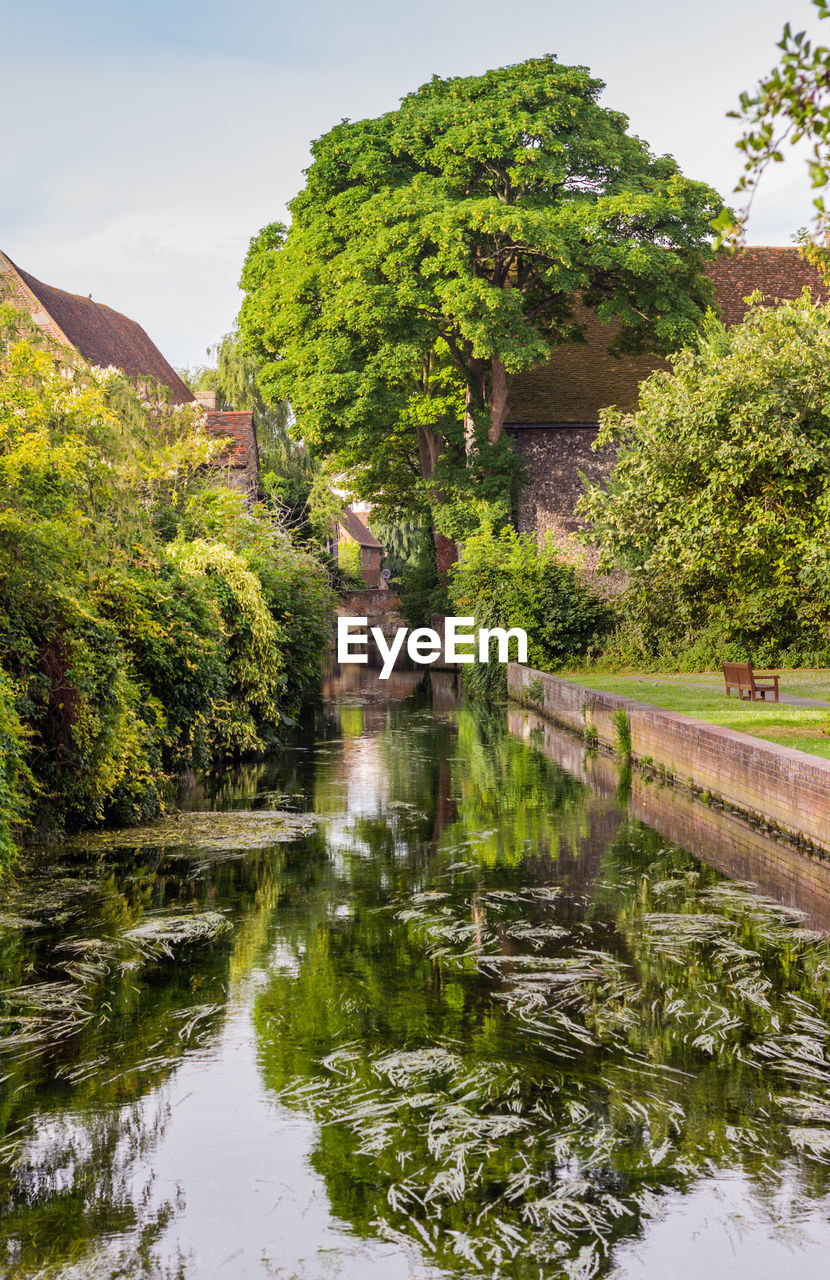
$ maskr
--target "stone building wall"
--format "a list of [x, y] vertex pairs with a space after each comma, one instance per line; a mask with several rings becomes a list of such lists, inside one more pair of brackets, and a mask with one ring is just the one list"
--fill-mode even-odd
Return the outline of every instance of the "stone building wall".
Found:
[[511, 429], [517, 451], [527, 466], [528, 480], [521, 492], [518, 511], [519, 531], [536, 533], [540, 539], [549, 531], [561, 545], [571, 543], [591, 569], [596, 561], [596, 549], [584, 544], [581, 536], [583, 527], [575, 511], [576, 504], [583, 491], [580, 472], [593, 482], [604, 481], [613, 463], [613, 450], [608, 448], [598, 451], [592, 448], [598, 432], [597, 425], [570, 425], [553, 427], [524, 427]]

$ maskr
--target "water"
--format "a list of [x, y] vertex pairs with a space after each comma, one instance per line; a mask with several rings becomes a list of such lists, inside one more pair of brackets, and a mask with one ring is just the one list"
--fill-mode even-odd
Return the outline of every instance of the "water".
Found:
[[[603, 756], [583, 762], [581, 744], [519, 712], [458, 705], [449, 677], [425, 692], [416, 673], [398, 673], [383, 694], [334, 681], [308, 730], [277, 758], [190, 789], [191, 817], [154, 833], [85, 841], [31, 860], [0, 900], [0, 1277], [266, 1277], [351, 1280], [474, 1276], [651, 1278], [826, 1276], [830, 1267], [830, 944], [830, 873], [786, 853], [768, 837], [675, 793], [620, 776]], [[764, 895], [722, 873], [761, 879]]]

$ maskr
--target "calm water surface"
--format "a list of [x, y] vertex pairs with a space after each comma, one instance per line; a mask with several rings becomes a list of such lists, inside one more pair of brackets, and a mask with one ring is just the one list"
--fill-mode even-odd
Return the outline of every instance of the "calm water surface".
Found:
[[830, 1275], [830, 944], [792, 911], [723, 876], [633, 817], [624, 792], [604, 795], [508, 730], [506, 710], [459, 706], [445, 683], [431, 693], [400, 673], [384, 696], [335, 685], [305, 734], [279, 757], [191, 789], [191, 817], [158, 830], [84, 844], [32, 860], [0, 899], [0, 1277], [279, 1277], [285, 1280], [465, 1277], [771, 1280], [791, 1270], [806, 1280]]

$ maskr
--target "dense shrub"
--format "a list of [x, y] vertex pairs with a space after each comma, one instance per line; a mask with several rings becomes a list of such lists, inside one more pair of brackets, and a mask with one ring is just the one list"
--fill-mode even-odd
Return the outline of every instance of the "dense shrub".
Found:
[[0, 866], [10, 858], [14, 849], [13, 838], [15, 830], [20, 827], [27, 813], [31, 797], [32, 778], [25, 763], [25, 748], [24, 731], [15, 706], [15, 691], [7, 675], [0, 669]]
[[289, 658], [274, 696], [283, 722], [293, 721], [302, 693], [319, 674], [321, 655], [329, 640], [334, 603], [329, 564], [285, 532], [264, 507], [248, 508], [238, 494], [216, 486], [206, 486], [189, 499], [180, 528], [180, 537], [169, 549], [175, 559], [185, 538], [194, 543], [221, 543], [232, 548], [259, 581], [265, 602], [280, 631], [282, 648]]
[[264, 745], [260, 732], [262, 726], [276, 728], [281, 719], [278, 703], [279, 690], [285, 681], [285, 633], [268, 608], [259, 578], [250, 570], [243, 557], [222, 543], [198, 541], [172, 544], [170, 552], [180, 570], [185, 574], [205, 576], [211, 584], [219, 606], [226, 646], [229, 683], [227, 700], [214, 708], [218, 745], [233, 752], [257, 751]]
[[303, 693], [319, 676], [321, 656], [330, 640], [334, 602], [325, 565], [307, 551], [286, 538], [272, 539], [267, 552], [253, 547], [246, 554], [247, 561], [259, 579], [268, 607], [282, 630], [287, 661], [287, 679], [282, 682], [278, 694], [278, 704], [284, 721], [293, 723]]
[[830, 653], [830, 305], [815, 305], [806, 297], [771, 309], [755, 298], [742, 324], [728, 331], [712, 320], [698, 348], [674, 355], [672, 372], [655, 374], [642, 386], [639, 412], [629, 415], [606, 413], [598, 444], [618, 446], [618, 460], [606, 487], [592, 487], [581, 505], [608, 564], [626, 571], [630, 585], [618, 602], [620, 621], [610, 653], [622, 661], [691, 667], [716, 665], [723, 657], [764, 663], [828, 663]]
[[104, 578], [97, 592], [100, 611], [114, 622], [139, 687], [142, 717], [150, 723], [155, 719], [163, 769], [176, 773], [208, 765], [214, 752], [210, 731], [216, 701], [224, 702], [228, 695], [225, 641], [219, 607], [203, 583], [180, 571], [166, 555], [158, 563], [117, 570]]
[[43, 339], [12, 340], [9, 313], [0, 308], [0, 665], [0, 858], [8, 854], [14, 828], [30, 801], [30, 823], [43, 834], [103, 821], [134, 822], [160, 812], [175, 774], [242, 751], [258, 750], [271, 740], [312, 675], [328, 632], [330, 600], [325, 570], [312, 554], [296, 549], [275, 520], [214, 483], [206, 467], [216, 451], [195, 410], [143, 404], [123, 375], [61, 363], [67, 354], [51, 351]]
[[[508, 526], [497, 534], [487, 528], [465, 541], [462, 560], [453, 570], [449, 588], [454, 614], [475, 617], [476, 627], [522, 627], [528, 634], [528, 665], [552, 672], [574, 658], [582, 658], [597, 646], [611, 622], [608, 607], [587, 586], [577, 568], [565, 561], [550, 539], [540, 549], [534, 536], [520, 534]], [[465, 678], [473, 691], [495, 690], [504, 685], [504, 667], [492, 660], [488, 665], [475, 664], [465, 669]]]

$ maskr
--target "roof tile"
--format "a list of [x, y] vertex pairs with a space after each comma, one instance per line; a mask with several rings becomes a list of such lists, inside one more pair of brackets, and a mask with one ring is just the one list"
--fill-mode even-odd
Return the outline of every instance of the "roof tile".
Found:
[[[636, 408], [640, 382], [657, 369], [666, 367], [666, 362], [655, 355], [613, 358], [606, 350], [616, 330], [597, 321], [593, 312], [577, 308], [577, 318], [585, 327], [585, 343], [553, 348], [548, 363], [510, 379], [507, 425], [520, 425], [597, 423], [602, 408], [614, 406], [627, 413]], [[771, 302], [797, 298], [807, 286], [815, 298], [825, 301], [829, 295], [815, 269], [806, 262], [796, 247], [748, 247], [732, 256], [720, 253], [707, 267], [722, 316], [728, 326], [739, 323], [748, 308], [745, 299], [757, 289]]]

